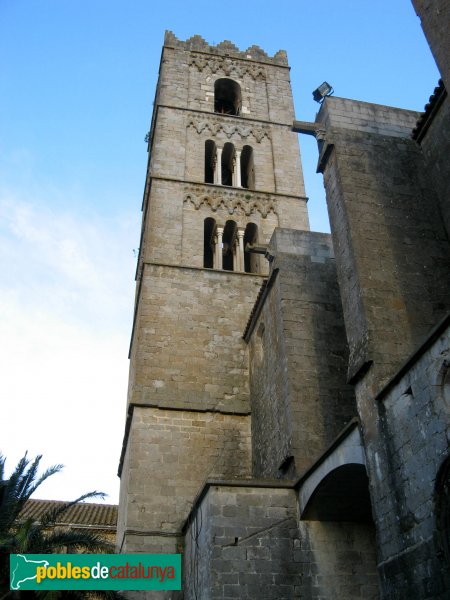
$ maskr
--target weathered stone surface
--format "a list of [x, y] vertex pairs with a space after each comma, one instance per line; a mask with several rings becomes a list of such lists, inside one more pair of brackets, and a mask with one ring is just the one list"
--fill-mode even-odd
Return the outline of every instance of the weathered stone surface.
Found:
[[[296, 494], [292, 488], [256, 487], [243, 483], [238, 488], [224, 485], [209, 485], [206, 494], [191, 516], [187, 530], [184, 570], [184, 591], [186, 600], [197, 598], [220, 599], [242, 598], [251, 600], [258, 598], [281, 600], [323, 598], [327, 600], [342, 598], [349, 600], [377, 600], [378, 586], [372, 526], [362, 524], [322, 523], [303, 520], [298, 527], [296, 516]], [[232, 514], [228, 513], [231, 506], [234, 510]]]
[[293, 476], [310, 466], [356, 413], [353, 391], [346, 381], [348, 355], [333, 252], [329, 235], [288, 229], [276, 229], [268, 249], [275, 256], [272, 266], [272, 279], [266, 296], [258, 302], [259, 316], [255, 320], [249, 340], [250, 354], [250, 382], [252, 409], [253, 470], [255, 475], [272, 477]]
[[450, 89], [450, 38], [448, 34], [448, 25], [450, 21], [450, 5], [448, 0], [411, 0], [417, 14], [421, 20], [422, 27], [429, 44], [431, 50], [445, 83], [447, 90]]
[[[168, 32], [163, 52], [149, 140], [149, 161], [143, 207], [143, 221], [137, 275], [136, 307], [131, 344], [127, 425], [121, 459], [121, 491], [118, 544], [121, 551], [174, 551], [180, 546], [181, 524], [186, 518], [199, 487], [206, 477], [250, 477], [250, 408], [248, 374], [248, 348], [241, 336], [269, 265], [262, 252], [251, 257], [251, 274], [234, 262], [234, 271], [204, 267], [205, 242], [218, 245], [218, 231], [231, 223], [242, 233], [250, 224], [256, 233], [251, 242], [263, 249], [268, 244], [275, 227], [294, 223], [307, 230], [308, 221], [297, 136], [290, 131], [294, 113], [285, 53], [269, 57], [255, 46], [243, 54], [228, 41], [211, 48], [198, 35], [184, 43]], [[233, 184], [208, 183], [205, 165], [207, 142], [225, 152], [225, 145], [232, 143], [236, 152], [234, 170], [239, 162], [239, 154], [252, 150], [252, 189], [243, 188], [234, 175]], [[240, 85], [239, 114], [215, 112], [215, 82], [223, 77]], [[213, 240], [205, 240], [205, 219], [214, 219]]]
[[[294, 114], [285, 53], [270, 57], [256, 46], [242, 52], [228, 40], [214, 47], [197, 35], [183, 43], [170, 33], [166, 34], [149, 144], [150, 158], [143, 207], [143, 220], [131, 354], [128, 414], [122, 455], [118, 545], [121, 552], [183, 552], [185, 591], [138, 596], [171, 600], [185, 598], [345, 600], [446, 600], [450, 592], [450, 450], [450, 309], [449, 100], [441, 85], [424, 114], [334, 97], [324, 100], [316, 124], [305, 123], [302, 130], [317, 136], [330, 216], [334, 252], [328, 235], [309, 232], [297, 140], [291, 129]], [[448, 1], [414, 0], [444, 79], [448, 84]], [[243, 237], [247, 227], [258, 234], [249, 242], [258, 253], [243, 265]], [[221, 260], [232, 247], [234, 271], [222, 270]], [[221, 152], [228, 152], [224, 180], [217, 169]], [[240, 187], [237, 165], [245, 169], [249, 189]], [[249, 155], [253, 150], [253, 162], [241, 165], [239, 152]], [[229, 85], [227, 98], [216, 91]], [[226, 227], [236, 233], [224, 240]]]
[[[450, 306], [449, 290], [450, 266], [448, 239], [442, 223], [437, 196], [420, 149], [410, 137], [416, 114], [406, 111], [399, 117], [400, 110], [369, 105], [365, 103], [332, 97], [325, 100], [318, 117], [319, 122], [327, 125], [326, 143], [332, 146], [332, 151], [323, 167], [332, 232], [350, 352], [349, 376], [353, 376], [371, 361], [376, 363], [379, 375], [387, 377], [394, 372]], [[393, 124], [398, 119], [402, 125], [398, 128]], [[343, 115], [349, 115], [342, 125]]]

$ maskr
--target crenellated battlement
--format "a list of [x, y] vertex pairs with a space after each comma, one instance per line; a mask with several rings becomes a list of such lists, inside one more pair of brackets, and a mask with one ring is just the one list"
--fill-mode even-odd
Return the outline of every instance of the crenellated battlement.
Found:
[[210, 45], [204, 38], [199, 35], [195, 35], [184, 41], [178, 39], [172, 31], [166, 29], [164, 41], [164, 46], [182, 48], [189, 51], [195, 51], [204, 52], [217, 55], [232, 56], [238, 58], [275, 64], [277, 65], [288, 66], [288, 63], [286, 51], [280, 50], [272, 57], [257, 45], [253, 45], [243, 52], [234, 44], [230, 40], [225, 40], [216, 45]]

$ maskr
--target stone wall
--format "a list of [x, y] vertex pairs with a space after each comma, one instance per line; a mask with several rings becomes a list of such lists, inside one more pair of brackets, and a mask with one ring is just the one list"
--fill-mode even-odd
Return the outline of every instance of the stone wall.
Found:
[[372, 360], [384, 377], [391, 375], [450, 306], [448, 292], [450, 277], [449, 244], [441, 219], [438, 201], [420, 147], [409, 137], [417, 115], [408, 111], [331, 97], [326, 99], [317, 119], [327, 127], [321, 162], [327, 193], [327, 198], [350, 353], [349, 373], [351, 377]]
[[412, 0], [415, 10], [421, 20], [422, 27], [442, 76], [445, 82], [447, 89], [450, 89], [450, 39], [448, 33], [448, 25], [450, 21], [450, 5], [448, 0]]
[[223, 484], [209, 487], [207, 494], [193, 515], [186, 533], [186, 556], [195, 554], [193, 562], [186, 560], [184, 566], [184, 591], [186, 600], [198, 598], [205, 600], [237, 598], [253, 599], [258, 598], [282, 600], [296, 597], [294, 591], [301, 581], [298, 565], [294, 563], [294, 542], [297, 533], [295, 492], [291, 489], [276, 488], [232, 487]]
[[[445, 431], [448, 420], [441, 405], [435, 403], [435, 381], [433, 361], [447, 352], [439, 342], [430, 357], [403, 363], [416, 350], [449, 308], [450, 257], [448, 240], [439, 204], [440, 178], [446, 173], [429, 172], [431, 162], [410, 135], [416, 114], [337, 98], [327, 98], [318, 118], [325, 127], [319, 143], [321, 168], [324, 176], [350, 355], [349, 373], [353, 380], [365, 446], [374, 518], [376, 526], [383, 599], [398, 600], [408, 597], [443, 600], [446, 583], [439, 572], [434, 541], [435, 519], [433, 512], [434, 483], [437, 471], [448, 451], [448, 442]], [[440, 137], [433, 138], [430, 130], [426, 148], [437, 156]], [[392, 376], [396, 384], [380, 399], [377, 394]]]
[[118, 547], [121, 552], [178, 552], [182, 549], [180, 545], [182, 524], [188, 515], [195, 497], [204, 481], [209, 477], [248, 477], [250, 473], [250, 425], [248, 417], [218, 413], [175, 410], [161, 410], [138, 406], [132, 411], [130, 429], [122, 470], [121, 502], [124, 508], [119, 517], [118, 530]]
[[[356, 413], [356, 408], [352, 388], [345, 382], [348, 356], [333, 252], [329, 235], [288, 229], [277, 229], [268, 248], [274, 256], [271, 279], [265, 295], [260, 298], [249, 338], [250, 358], [250, 380], [252, 415], [253, 468], [256, 476], [280, 476], [294, 473], [288, 459], [294, 457], [296, 473], [302, 472], [319, 456]], [[289, 467], [289, 474], [283, 471]]]
[[208, 484], [204, 490], [205, 494], [191, 515], [186, 532], [186, 546], [183, 587], [186, 600], [198, 598], [205, 600], [238, 598], [252, 600], [259, 598], [281, 600], [298, 598], [304, 600], [337, 600], [376, 600], [378, 596], [373, 527], [365, 524], [304, 521], [297, 523], [296, 493], [294, 489], [253, 481], [251, 485], [244, 482], [232, 486], [226, 482]]
[[450, 100], [446, 91], [441, 89], [439, 96], [436, 100], [440, 104], [429, 118], [430, 123], [423, 137], [420, 141], [420, 145], [423, 150], [428, 169], [436, 189], [438, 196], [444, 224], [446, 228], [447, 234], [450, 240], [450, 161], [447, 159], [450, 154]]
[[446, 562], [437, 536], [436, 519], [436, 476], [442, 464], [449, 455], [450, 419], [448, 368], [450, 356], [450, 332], [445, 328], [434, 342], [427, 343], [378, 398], [382, 420], [382, 434], [386, 450], [386, 461], [380, 461], [377, 476], [373, 481], [380, 546], [380, 571], [386, 600], [396, 600], [404, 597], [445, 599], [450, 588], [449, 566]]
[[248, 369], [247, 349], [242, 335], [248, 315], [262, 281], [262, 277], [250, 274], [146, 264], [143, 273], [139, 307], [133, 336], [131, 358], [133, 369], [129, 384], [129, 403], [155, 406], [207, 410], [225, 410], [229, 412], [249, 412]]

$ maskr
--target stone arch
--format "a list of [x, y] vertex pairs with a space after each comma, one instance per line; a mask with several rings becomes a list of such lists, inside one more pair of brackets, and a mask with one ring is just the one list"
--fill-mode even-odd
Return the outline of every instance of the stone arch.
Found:
[[[368, 482], [364, 452], [361, 441], [358, 427], [354, 426], [347, 436], [342, 440], [338, 446], [319, 462], [302, 482], [299, 493], [299, 505], [301, 518], [311, 518], [311, 515], [322, 515], [324, 520], [342, 520], [342, 518], [330, 518], [348, 515], [351, 505], [341, 506], [342, 510], [333, 510], [333, 515], [327, 514], [327, 509], [324, 503], [326, 496], [329, 500], [332, 495], [343, 495], [342, 500], [345, 504], [345, 495], [352, 496], [352, 488], [353, 484], [360, 491], [361, 499], [366, 504], [362, 508], [362, 516], [367, 517], [370, 510], [370, 498], [368, 488]], [[327, 505], [332, 509], [333, 499]]]
[[369, 482], [365, 465], [358, 463], [349, 463], [338, 467], [327, 474], [319, 483], [311, 495], [302, 513], [302, 518], [306, 520], [312, 520], [342, 522], [373, 522], [369, 489]]
[[222, 114], [235, 115], [239, 115], [241, 110], [242, 98], [240, 85], [232, 79], [226, 78], [220, 78], [215, 81], [214, 88], [214, 112]]

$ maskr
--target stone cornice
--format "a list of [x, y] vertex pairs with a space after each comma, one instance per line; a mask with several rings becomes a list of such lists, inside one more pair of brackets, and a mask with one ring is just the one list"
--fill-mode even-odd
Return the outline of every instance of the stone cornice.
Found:
[[293, 132], [292, 121], [286, 122], [278, 122], [257, 118], [247, 115], [244, 116], [220, 114], [209, 111], [202, 110], [167, 104], [161, 104], [159, 103], [155, 105], [155, 110], [156, 114], [160, 109], [168, 109], [183, 112], [187, 112], [191, 115], [198, 114], [207, 118], [210, 116], [222, 119], [226, 122], [231, 121], [244, 124], [253, 123], [258, 123], [270, 126], [276, 126], [286, 128]]
[[209, 190], [217, 190], [218, 193], [223, 193], [223, 191], [234, 191], [239, 194], [254, 195], [269, 197], [273, 197], [281, 199], [291, 199], [300, 200], [305, 202], [309, 201], [307, 196], [264, 190], [251, 190], [244, 188], [239, 188], [217, 184], [212, 184], [173, 177], [158, 175], [157, 173], [149, 172], [147, 176], [149, 181], [154, 180], [171, 182], [181, 184], [188, 186], [194, 186], [199, 189], [201, 188]]

